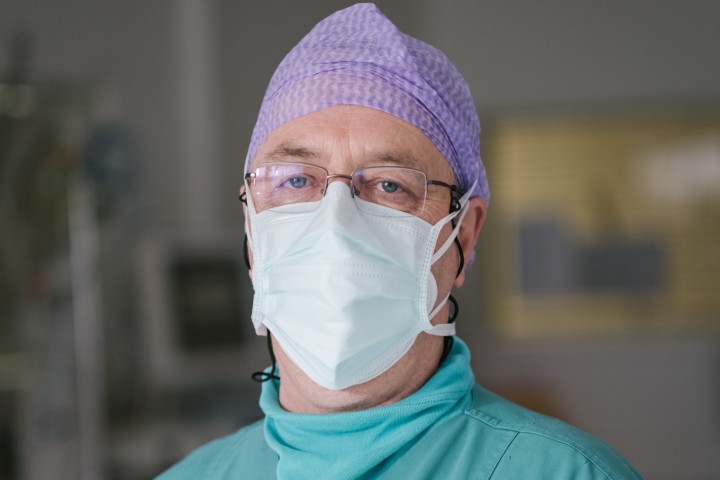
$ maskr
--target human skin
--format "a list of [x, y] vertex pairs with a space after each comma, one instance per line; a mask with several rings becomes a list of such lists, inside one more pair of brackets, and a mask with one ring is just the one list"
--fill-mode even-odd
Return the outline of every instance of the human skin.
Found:
[[[251, 170], [264, 163], [271, 161], [301, 162], [322, 166], [332, 174], [349, 174], [356, 169], [367, 166], [388, 164], [388, 158], [399, 160], [408, 166], [425, 172], [429, 179], [455, 184], [453, 172], [448, 162], [429, 139], [415, 126], [379, 110], [359, 106], [339, 105], [305, 115], [286, 123], [270, 133], [260, 146], [252, 163]], [[298, 413], [331, 413], [362, 410], [395, 403], [417, 391], [437, 371], [443, 348], [443, 338], [421, 332], [407, 353], [387, 371], [367, 382], [340, 390], [331, 390], [317, 384], [289, 359], [276, 339], [272, 338], [274, 350], [281, 375], [280, 386], [280, 403], [285, 410]], [[456, 278], [460, 258], [456, 246], [451, 246], [431, 268], [438, 285], [438, 304], [453, 287], [460, 288], [465, 281], [465, 270]], [[470, 258], [485, 218], [487, 204], [482, 198], [472, 198], [457, 236], [467, 262]], [[448, 214], [450, 198], [449, 189], [438, 186], [429, 186], [425, 209], [420, 216], [430, 223], [435, 224]], [[447, 323], [449, 307], [447, 303], [430, 323]], [[442, 245], [452, 229], [449, 223], [442, 229], [435, 249]], [[252, 251], [248, 250], [252, 267]], [[330, 181], [348, 181], [336, 178]]]

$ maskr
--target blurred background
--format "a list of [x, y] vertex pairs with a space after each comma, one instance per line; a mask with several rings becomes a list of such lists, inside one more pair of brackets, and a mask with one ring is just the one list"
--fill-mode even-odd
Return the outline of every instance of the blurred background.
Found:
[[[287, 51], [318, 21], [351, 1], [97, 1], [1, 0], [0, 5], [0, 480], [79, 479], [133, 480], [151, 478], [197, 446], [260, 417], [257, 386], [249, 375], [269, 363], [263, 339], [254, 336], [249, 319], [252, 293], [242, 261], [243, 216], [237, 195], [251, 131], [269, 76]], [[457, 295], [460, 304], [459, 331], [473, 351], [473, 367], [479, 382], [530, 408], [559, 417], [607, 440], [649, 480], [705, 480], [720, 478], [720, 61], [720, 3], [713, 0], [559, 1], [378, 1], [385, 14], [406, 32], [441, 48], [469, 81], [483, 126], [482, 149], [494, 197], [469, 280]]]

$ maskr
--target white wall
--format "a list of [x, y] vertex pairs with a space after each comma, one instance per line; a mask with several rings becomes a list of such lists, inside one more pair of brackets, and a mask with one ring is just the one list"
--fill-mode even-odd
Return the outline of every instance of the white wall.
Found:
[[720, 41], [720, 5], [712, 0], [681, 2], [669, 0], [609, 0], [600, 2], [560, 0], [545, 1], [517, 0], [510, 2], [499, 0], [448, 0], [439, 2], [423, 1], [426, 17], [421, 26], [426, 39], [445, 51], [469, 80], [480, 112], [513, 107], [546, 107], [591, 105], [603, 102], [641, 104], [646, 101], [720, 101], [720, 64], [717, 60], [717, 46]]

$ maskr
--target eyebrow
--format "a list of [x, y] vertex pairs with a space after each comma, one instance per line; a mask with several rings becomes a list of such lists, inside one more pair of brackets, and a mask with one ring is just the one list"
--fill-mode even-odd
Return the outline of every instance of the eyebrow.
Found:
[[419, 162], [410, 152], [404, 151], [390, 151], [388, 152], [381, 152], [370, 157], [375, 163], [384, 164], [392, 164], [398, 166], [419, 169]]
[[287, 158], [287, 157], [303, 159], [316, 159], [320, 157], [319, 153], [308, 148], [289, 142], [282, 142], [266, 155], [266, 158], [273, 159]]

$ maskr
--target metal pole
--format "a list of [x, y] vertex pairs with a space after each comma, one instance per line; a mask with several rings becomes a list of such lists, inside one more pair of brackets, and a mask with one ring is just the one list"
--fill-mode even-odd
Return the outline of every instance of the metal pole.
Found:
[[102, 480], [102, 458], [104, 387], [104, 356], [99, 261], [99, 238], [95, 210], [95, 202], [93, 192], [80, 173], [71, 182], [69, 190], [69, 227], [73, 316], [73, 330], [75, 351], [76, 373], [78, 433], [80, 480]]

